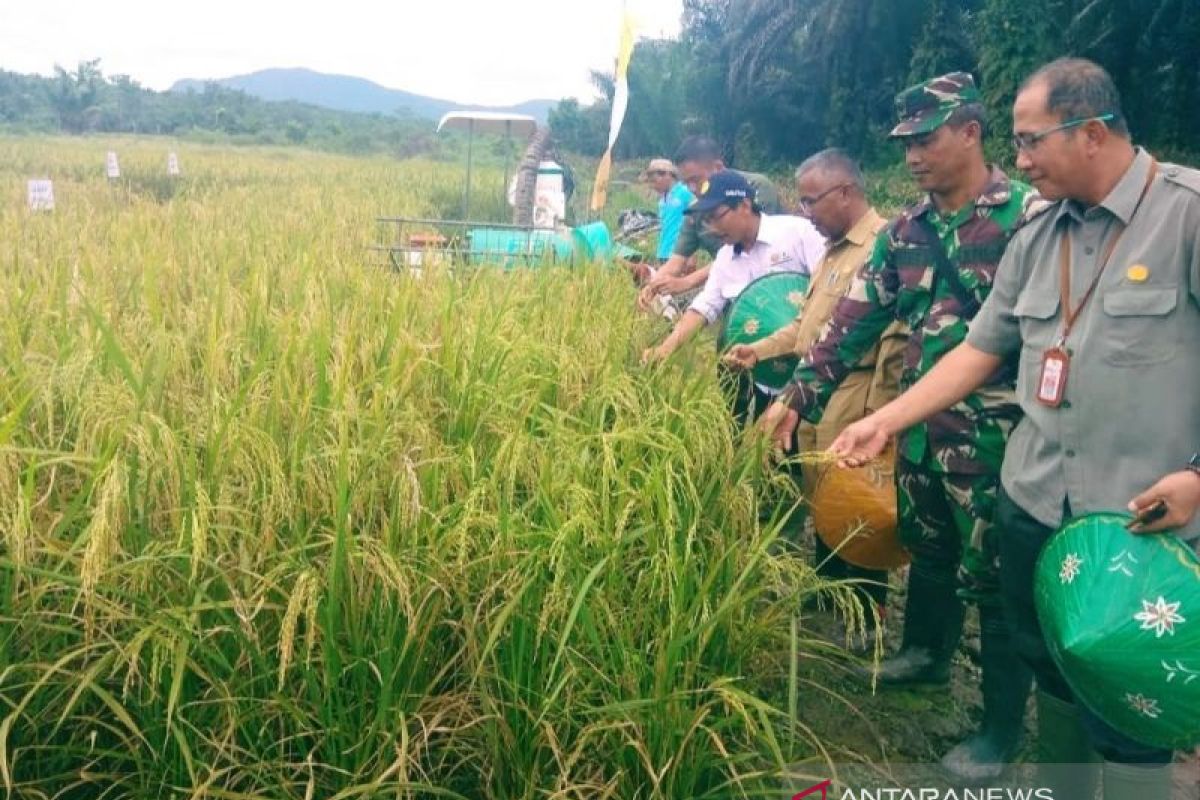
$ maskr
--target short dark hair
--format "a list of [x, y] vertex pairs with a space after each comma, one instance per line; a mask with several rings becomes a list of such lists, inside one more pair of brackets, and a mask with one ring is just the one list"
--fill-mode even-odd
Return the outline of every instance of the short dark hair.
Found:
[[988, 134], [988, 126], [986, 110], [982, 104], [973, 102], [962, 105], [953, 110], [945, 123], [955, 129], [959, 129], [972, 122], [978, 123], [980, 132], [980, 141], [985, 140]]
[[722, 148], [712, 139], [706, 136], [698, 135], [692, 135], [683, 139], [676, 151], [672, 160], [676, 164], [687, 162], [710, 161], [723, 160]]
[[1060, 58], [1041, 67], [1025, 80], [1021, 87], [1021, 92], [1040, 82], [1047, 87], [1046, 107], [1049, 112], [1057, 114], [1063, 121], [1092, 118], [1107, 114], [1113, 115], [1106, 127], [1123, 138], [1129, 138], [1129, 129], [1121, 107], [1120, 94], [1111, 76], [1104, 68], [1092, 61], [1081, 58]]

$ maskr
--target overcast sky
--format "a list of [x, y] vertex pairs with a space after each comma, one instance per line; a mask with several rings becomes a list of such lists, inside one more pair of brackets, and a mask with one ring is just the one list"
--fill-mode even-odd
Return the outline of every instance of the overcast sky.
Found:
[[[622, 0], [394, 0], [385, 3], [349, 0], [317, 4], [294, 0], [209, 0], [179, 3], [168, 0], [0, 0], [0, 68], [18, 72], [51, 74], [56, 63], [72, 69], [81, 60], [99, 57], [104, 74], [128, 74], [148, 88], [165, 89], [180, 78], [221, 78], [270, 67], [300, 67], [367, 78], [385, 86], [469, 104], [509, 104], [528, 99], [576, 96], [590, 101], [589, 68], [611, 69], [615, 56]], [[643, 35], [678, 35], [682, 0], [627, 0]]]

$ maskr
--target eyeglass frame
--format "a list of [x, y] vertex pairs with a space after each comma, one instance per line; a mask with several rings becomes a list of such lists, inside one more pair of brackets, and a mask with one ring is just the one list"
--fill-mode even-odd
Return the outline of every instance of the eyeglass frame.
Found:
[[827, 196], [835, 191], [855, 185], [851, 182], [843, 182], [824, 191], [812, 198], [802, 197], [798, 198], [798, 210], [805, 215], [809, 214], [814, 206]]
[[[711, 227], [713, 223], [718, 222], [728, 216], [736, 208], [735, 204], [723, 203], [700, 216], [699, 222], [703, 225]], [[727, 210], [723, 213], [717, 216], [717, 211], [723, 208]]]
[[1044, 138], [1056, 132], [1071, 129], [1093, 121], [1108, 123], [1114, 120], [1116, 116], [1112, 111], [1090, 117], [1073, 119], [1040, 131], [1014, 134], [1010, 140], [1017, 152], [1033, 152]]

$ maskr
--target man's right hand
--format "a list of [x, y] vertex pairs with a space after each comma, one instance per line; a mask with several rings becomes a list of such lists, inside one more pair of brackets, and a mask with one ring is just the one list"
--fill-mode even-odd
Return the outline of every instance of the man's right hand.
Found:
[[799, 414], [784, 403], [777, 400], [770, 405], [758, 420], [757, 426], [758, 430], [768, 437], [774, 447], [781, 452], [789, 452], [792, 448], [795, 432], [799, 424]]
[[722, 362], [731, 368], [741, 370], [752, 369], [758, 362], [758, 356], [750, 345], [735, 345], [728, 350], [722, 357]]
[[880, 422], [877, 414], [872, 414], [846, 427], [830, 446], [829, 451], [839, 456], [838, 465], [844, 467], [861, 467], [880, 455], [885, 449], [891, 437]]

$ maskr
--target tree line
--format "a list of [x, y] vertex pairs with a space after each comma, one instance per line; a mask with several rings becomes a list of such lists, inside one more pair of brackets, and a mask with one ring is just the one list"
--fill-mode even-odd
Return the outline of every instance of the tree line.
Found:
[[[825, 146], [840, 145], [871, 164], [887, 158], [886, 134], [894, 119], [893, 98], [898, 91], [925, 78], [955, 70], [971, 71], [979, 84], [998, 134], [1010, 130], [1010, 107], [1020, 82], [1039, 65], [1065, 54], [1090, 58], [1107, 68], [1118, 84], [1135, 139], [1159, 152], [1195, 155], [1200, 149], [1200, 2], [1193, 0], [853, 0], [684, 0], [682, 34], [678, 41], [640, 41], [635, 48], [629, 72], [630, 103], [618, 147], [617, 157], [636, 158], [671, 153], [684, 134], [707, 133], [722, 142], [732, 163], [790, 164]], [[607, 134], [609, 100], [586, 106], [567, 99], [552, 110], [549, 121], [561, 146], [587, 154], [601, 151]], [[611, 75], [593, 74], [597, 87], [611, 99]], [[1008, 136], [998, 135], [989, 148], [1005, 156]]]
[[0, 130], [16, 133], [121, 133], [170, 135], [202, 140], [254, 144], [300, 145], [346, 153], [390, 153], [398, 156], [443, 155], [460, 147], [455, 137], [436, 137], [432, 121], [395, 115], [350, 113], [294, 102], [266, 102], [239, 91], [208, 82], [201, 91], [163, 92], [146, 89], [128, 75], [104, 75], [98, 58], [81, 62], [72, 70], [57, 65], [52, 78], [0, 70]]

